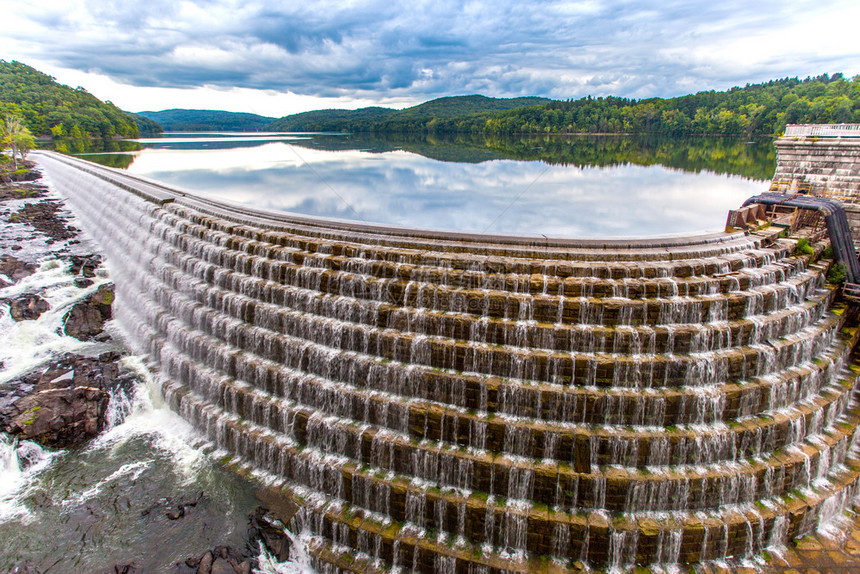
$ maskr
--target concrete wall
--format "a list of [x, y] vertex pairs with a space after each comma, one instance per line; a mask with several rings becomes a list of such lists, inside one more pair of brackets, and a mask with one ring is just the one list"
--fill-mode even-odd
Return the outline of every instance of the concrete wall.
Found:
[[830, 313], [834, 292], [824, 288], [825, 267], [772, 234], [743, 233], [617, 241], [519, 238], [408, 230], [252, 210], [218, 203], [77, 159], [43, 151], [33, 155], [84, 228], [102, 248], [116, 286], [115, 317], [133, 348], [158, 368], [166, 402], [218, 448], [220, 460], [240, 470], [253, 469], [300, 508], [291, 526], [314, 534], [308, 550], [321, 572], [382, 572], [396, 568], [430, 574], [580, 571], [581, 562], [617, 570], [650, 563], [677, 564], [756, 555], [767, 546], [807, 532], [842, 509], [860, 489], [860, 460], [851, 445], [860, 444], [860, 411], [853, 401], [855, 380], [841, 369], [860, 333], [837, 335], [846, 314]]
[[847, 138], [783, 137], [775, 141], [777, 153], [777, 165], [773, 179], [776, 185], [783, 182], [790, 183], [789, 189], [797, 189], [808, 183], [813, 195], [836, 197], [845, 203], [847, 215], [854, 239], [860, 241], [860, 138]]
[[812, 192], [819, 196], [828, 193], [851, 197], [860, 202], [860, 138], [792, 138], [782, 137], [775, 142], [778, 162], [774, 176], [774, 181], [802, 182], [811, 184]]

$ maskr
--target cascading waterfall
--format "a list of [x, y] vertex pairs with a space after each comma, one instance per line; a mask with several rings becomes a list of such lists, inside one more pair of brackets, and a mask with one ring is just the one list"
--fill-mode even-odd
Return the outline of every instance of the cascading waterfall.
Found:
[[86, 227], [102, 243], [117, 284], [117, 316], [139, 350], [161, 366], [167, 403], [219, 447], [275, 481], [283, 493], [303, 507], [292, 528], [306, 531], [309, 552], [318, 567], [350, 557], [353, 569], [491, 572], [503, 559], [505, 570], [526, 572], [543, 555], [562, 567], [579, 560], [617, 570], [630, 565], [749, 557], [811, 529], [843, 509], [856, 490], [857, 433], [848, 429], [858, 422], [853, 375], [843, 367], [854, 342], [841, 331], [843, 316], [832, 312], [833, 292], [823, 286], [824, 266], [792, 255], [792, 243], [767, 234], [730, 234], [633, 242], [532, 241], [527, 239], [435, 234], [236, 210], [73, 160], [40, 154], [41, 160]]

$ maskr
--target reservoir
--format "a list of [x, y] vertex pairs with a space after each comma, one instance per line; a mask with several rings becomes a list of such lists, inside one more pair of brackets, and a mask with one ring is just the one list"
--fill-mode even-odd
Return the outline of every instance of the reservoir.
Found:
[[84, 152], [80, 157], [128, 169], [132, 173], [218, 200], [258, 208], [397, 226], [483, 233], [559, 237], [644, 237], [722, 230], [728, 210], [738, 207], [747, 197], [764, 191], [774, 171], [771, 142], [747, 142], [721, 138], [668, 139], [605, 136], [507, 140], [477, 138], [449, 140], [401, 136], [384, 137], [343, 134], [307, 134], [167, 133], [162, 137], [115, 143], [107, 153]]

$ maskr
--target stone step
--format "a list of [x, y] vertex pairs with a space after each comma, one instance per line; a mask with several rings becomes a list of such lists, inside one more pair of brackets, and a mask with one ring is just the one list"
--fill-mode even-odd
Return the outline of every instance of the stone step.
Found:
[[[189, 241], [184, 235], [189, 234], [201, 241], [218, 245], [221, 249], [243, 254], [250, 258], [273, 262], [286, 262], [304, 266], [341, 271], [371, 277], [426, 282], [454, 287], [487, 288], [524, 292], [557, 294], [563, 285], [568, 295], [579, 296], [583, 284], [594, 296], [617, 296], [619, 291], [648, 294], [661, 295], [689, 295], [712, 293], [716, 285], [731, 291], [739, 281], [741, 286], [769, 272], [781, 275], [800, 265], [796, 259], [783, 259], [793, 245], [786, 242], [773, 249], [747, 251], [710, 259], [699, 268], [685, 262], [663, 263], [649, 272], [641, 262], [620, 262], [614, 266], [608, 263], [598, 266], [570, 261], [536, 263], [528, 259], [525, 268], [508, 258], [495, 261], [484, 258], [465, 264], [462, 259], [449, 261], [438, 255], [428, 255], [427, 251], [372, 254], [363, 247], [347, 255], [336, 255], [345, 251], [331, 245], [322, 253], [319, 246], [307, 246], [305, 241], [299, 241], [296, 247], [286, 247], [276, 243], [237, 239], [235, 235], [224, 233], [212, 234], [208, 228], [188, 225], [185, 220], [164, 216], [165, 226], [176, 229], [178, 239]], [[713, 279], [707, 278], [711, 274], [722, 275]], [[782, 259], [782, 263], [772, 263], [778, 258]]]
[[[183, 311], [181, 307], [174, 307], [172, 310], [173, 314], [180, 317], [193, 314], [193, 313], [187, 311]], [[792, 353], [797, 351], [792, 351], [792, 347], [788, 346], [788, 352], [783, 352], [783, 354], [791, 355]], [[390, 365], [390, 368], [395, 368], [401, 365]], [[153, 291], [157, 290], [157, 287], [153, 287]], [[328, 353], [325, 351], [321, 351], [325, 354]], [[175, 296], [173, 302], [176, 303]], [[372, 358], [368, 358], [368, 360], [372, 360]], [[484, 390], [479, 392], [485, 392]], [[222, 325], [224, 324], [222, 321]], [[209, 329], [210, 331], [213, 329]], [[167, 303], [170, 304], [170, 302]]]
[[[337, 453], [366, 464], [372, 463], [376, 430], [366, 425], [355, 426], [352, 419], [326, 418], [313, 408], [293, 407], [260, 395], [249, 385], [235, 385], [229, 378], [215, 376], [205, 368], [200, 376], [196, 374], [200, 367], [182, 357], [180, 352], [173, 353], [163, 366], [168, 373], [198, 392], [210, 397], [214, 404], [227, 408], [243, 419], [256, 420], [259, 413], [263, 422], [272, 421], [274, 431], [286, 432], [285, 426], [289, 420], [290, 432], [301, 444], [311, 444], [318, 440], [332, 441], [317, 446], [322, 452]], [[792, 445], [809, 434], [818, 433], [833, 422], [844, 409], [844, 400], [850, 396], [852, 388], [843, 384], [843, 393], [834, 392], [830, 395], [832, 400], [808, 405], [798, 405], [795, 412], [781, 414], [781, 418], [749, 420], [731, 430], [741, 435], [731, 440], [709, 441], [720, 448], [728, 444], [746, 446], [747, 451], [735, 452], [728, 460], [736, 460], [742, 457], [764, 455], [773, 450]], [[621, 438], [617, 429], [596, 429], [584, 428], [558, 434], [559, 452], [570, 452], [578, 457], [570, 461], [575, 466], [586, 466], [593, 472], [595, 462], [601, 463], [597, 450], [605, 450], [611, 457], [626, 449], [611, 444]], [[400, 441], [399, 446], [390, 446], [391, 452], [403, 452], [401, 459], [413, 460], [408, 451], [441, 452], [435, 441], [418, 446], [410, 444], [412, 438], [382, 433], [383, 442], [389, 440]], [[698, 440], [707, 434], [700, 429], [692, 429], [692, 433], [686, 438], [680, 437], [685, 451], [706, 448], [708, 441]], [[493, 437], [511, 426], [503, 424], [491, 433], [489, 421], [484, 435], [488, 444], [507, 445], [507, 437]], [[634, 438], [644, 445], [657, 439], [658, 430]], [[644, 460], [643, 464], [678, 463], [667, 456], [665, 461]], [[801, 425], [793, 425], [790, 419], [793, 414], [804, 417]], [[737, 467], [728, 467], [726, 476], [733, 480], [737, 474]], [[666, 435], [666, 448], [679, 438], [671, 433]], [[406, 474], [416, 475], [416, 469], [388, 468]], [[422, 427], [421, 422], [409, 417], [410, 429]], [[695, 458], [688, 464], [705, 465], [712, 461]], [[811, 459], [800, 454], [794, 461], [795, 466]], [[449, 433], [456, 435], [458, 431], [457, 423], [449, 424]], [[777, 433], [767, 429], [778, 424], [783, 432]], [[476, 469], [481, 462], [477, 460], [469, 464]], [[457, 458], [469, 458], [469, 454], [456, 454]], [[816, 405], [823, 416], [818, 418], [815, 413]], [[314, 431], [312, 427], [321, 425], [322, 430]], [[450, 438], [441, 432], [439, 438]], [[534, 457], [547, 454], [535, 452]], [[427, 438], [427, 430], [420, 434]], [[431, 475], [423, 479], [434, 480]], [[709, 475], [714, 479], [719, 473]], [[789, 465], [782, 461], [783, 468]], [[806, 480], [813, 479], [810, 473]], [[609, 460], [616, 464], [620, 461]], [[646, 450], [653, 451], [653, 446]]]
[[[219, 249], [191, 249], [202, 258], [182, 252], [165, 253], [166, 261], [210, 283], [239, 292], [271, 291], [273, 297], [286, 296], [291, 288], [296, 288], [401, 306], [424, 307], [447, 312], [465, 312], [493, 318], [518, 318], [548, 322], [582, 323], [591, 324], [656, 325], [670, 323], [696, 323], [736, 319], [748, 315], [775, 311], [802, 298], [812, 282], [818, 280], [818, 273], [804, 274], [772, 286], [754, 287], [747, 291], [733, 292], [724, 297], [712, 295], [650, 299], [596, 298], [576, 298], [554, 295], [533, 296], [485, 289], [449, 289], [432, 284], [394, 280], [378, 280], [359, 275], [272, 261], [267, 267], [262, 260], [224, 261], [224, 254]], [[224, 268], [233, 269], [235, 273], [223, 273]]]
[[[432, 540], [434, 531], [448, 532], [450, 541], [457, 533], [458, 513], [461, 506], [466, 512], [463, 535], [466, 539], [488, 541], [494, 549], [522, 550], [526, 553], [552, 554], [541, 546], [539, 533], [554, 533], [559, 522], [569, 527], [569, 540], [588, 541], [587, 559], [599, 564], [614, 563], [618, 557], [611, 554], [607, 538], [627, 531], [637, 540], [626, 561], [646, 564], [654, 561], [656, 540], [647, 538], [681, 529], [683, 539], [690, 535], [689, 551], [678, 556], [683, 562], [734, 556], [745, 556], [758, 551], [775, 536], [782, 543], [786, 537], [806, 533], [816, 524], [820, 515], [833, 513], [837, 507], [827, 504], [827, 500], [844, 499], [855, 493], [860, 467], [855, 458], [847, 459], [848, 468], [834, 470], [829, 482], [806, 492], [765, 499], [758, 507], [727, 506], [714, 509], [703, 518], [688, 512], [673, 520], [655, 520], [651, 513], [617, 515], [600, 512], [574, 515], [556, 511], [541, 505], [512, 505], [505, 500], [471, 495], [465, 498], [454, 493], [416, 487], [410, 482], [382, 476], [375, 479], [391, 491], [384, 514], [352, 505], [344, 507], [337, 500], [352, 501], [358, 492], [370, 492], [366, 484], [358, 485], [354, 476], [363, 476], [372, 481], [375, 477], [348, 463], [323, 457], [316, 463], [322, 473], [310, 491], [301, 488], [294, 500], [309, 509], [316, 504], [343, 509], [348, 520], [360, 517], [359, 523], [376, 522], [384, 528], [384, 515], [394, 519], [396, 537], [408, 533], [411, 523], [419, 537]], [[221, 447], [250, 457], [255, 466], [286, 477], [289, 484], [301, 484], [318, 474], [308, 466], [287, 463], [281, 455], [290, 449], [274, 435], [254, 430], [248, 423], [222, 417], [209, 406], [178, 386], [171, 385], [167, 394], [173, 408], [183, 413]], [[706, 529], [711, 540], [729, 540], [729, 545], [705, 545], [702, 538]], [[326, 503], [310, 494], [321, 490], [336, 500]], [[451, 512], [437, 508], [439, 504], [452, 505]], [[297, 456], [318, 457], [312, 453], [298, 452]], [[319, 529], [323, 534], [332, 527], [321, 524]], [[433, 521], [445, 517], [439, 529]], [[582, 525], [575, 536], [573, 530], [575, 524]], [[328, 471], [338, 474], [326, 477]], [[528, 532], [539, 535], [533, 539]], [[781, 515], [780, 524], [774, 524]]]
[[[314, 412], [344, 418], [347, 424], [354, 419], [370, 424], [387, 425], [418, 440], [445, 440], [452, 444], [473, 448], [484, 448], [489, 444], [500, 445], [497, 450], [536, 458], [557, 457], [561, 453], [576, 453], [574, 446], [587, 439], [588, 464], [623, 464], [629, 466], [677, 464], [701, 464], [761, 455], [801, 439], [807, 434], [816, 433], [838, 417], [845, 407], [844, 399], [851, 386], [824, 388], [820, 395], [807, 398], [805, 402], [755, 418], [748, 417], [741, 422], [709, 428], [703, 425], [676, 428], [670, 431], [645, 427], [642, 431], [619, 427], [560, 426], [549, 423], [472, 414], [440, 405], [400, 402], [397, 397], [375, 394], [352, 393], [350, 388], [328, 383], [332, 392], [309, 392], [314, 401], [304, 397], [305, 407], [292, 406], [249, 384], [235, 384], [226, 378], [214, 383], [220, 386], [212, 396], [229, 402], [237, 414], [247, 418], [283, 419], [293, 417], [296, 412], [304, 412], [304, 421]], [[207, 347], [204, 336], [193, 342], [173, 341], [186, 353], [190, 347]], [[243, 369], [237, 365], [237, 372], [258, 372], [266, 367], [259, 363], [252, 369]], [[186, 367], [178, 367], [183, 379], [195, 380]], [[517, 450], [516, 445], [528, 445], [532, 453]], [[246, 362], [246, 356], [236, 357], [237, 363]], [[291, 397], [291, 393], [286, 390], [277, 396]], [[200, 384], [210, 384], [211, 380], [204, 378]], [[327, 383], [321, 382], [316, 387], [325, 387]], [[332, 405], [340, 409], [333, 412]]]
[[[632, 301], [628, 302], [621, 299], [573, 299], [554, 296], [542, 296], [533, 300], [525, 295], [512, 295], [484, 290], [458, 291], [440, 291], [434, 287], [424, 293], [418, 284], [412, 284], [413, 293], [409, 292], [410, 284], [401, 282], [367, 283], [364, 278], [348, 274], [341, 279], [323, 270], [294, 265], [295, 277], [278, 275], [276, 279], [298, 284], [315, 290], [326, 289], [336, 295], [369, 296], [382, 303], [392, 303], [402, 299], [401, 304], [422, 307], [425, 301], [414, 298], [419, 296], [435, 303], [435, 307], [445, 311], [481, 310], [483, 315], [497, 318], [522, 316], [552, 322], [560, 319], [564, 321], [614, 324], [619, 322], [625, 324], [696, 322], [736, 317], [757, 312], [770, 312], [777, 309], [791, 299], [799, 299], [808, 288], [810, 275], [803, 281], [793, 280], [774, 289], [757, 288], [747, 293], [734, 293], [724, 299], [712, 296]], [[167, 259], [182, 268], [196, 273], [203, 279], [246, 292], [258, 290], [281, 292], [290, 288], [272, 289], [269, 280], [250, 277], [244, 274], [219, 273], [216, 278], [211, 272], [217, 267], [200, 265], [200, 261], [191, 256], [177, 253]]]
[[[412, 280], [459, 287], [487, 287], [537, 293], [558, 293], [562, 282], [569, 288], [566, 292], [575, 293], [577, 285], [604, 281], [613, 293], [623, 289], [646, 293], [660, 289], [671, 295], [677, 290], [669, 285], [676, 282], [679, 295], [692, 291], [710, 293], [717, 284], [730, 291], [739, 282], [756, 285], [771, 276], [779, 278], [803, 268], [799, 260], [785, 258], [794, 243], [785, 242], [773, 249], [749, 251], [729, 257], [708, 259], [699, 267], [687, 262], [662, 263], [651, 271], [638, 262], [623, 262], [617, 266], [578, 265], [574, 262], [547, 262], [538, 264], [531, 260], [524, 261], [528, 267], [517, 267], [516, 262], [509, 259], [494, 261], [483, 258], [476, 262], [457, 266], [424, 252], [417, 253], [423, 258], [417, 265], [409, 262], [406, 255], [400, 254], [393, 261], [369, 259], [363, 250], [354, 257], [333, 256], [327, 253], [310, 252], [252, 241], [240, 242], [235, 236], [223, 233], [212, 236], [205, 227], [190, 228], [183, 220], [162, 215], [155, 229], [165, 240], [169, 240], [185, 251], [204, 251], [207, 245], [218, 247], [209, 253], [218, 259], [210, 262], [226, 267], [248, 269], [283, 264], [289, 264], [383, 279]], [[719, 275], [712, 280], [708, 275]], [[272, 273], [263, 268], [263, 273]]]
[[[279, 321], [264, 321], [277, 326], [278, 332], [246, 322], [257, 319], [247, 309], [255, 309], [253, 301], [222, 291], [223, 299], [207, 295], [208, 307], [181, 295], [174, 289], [165, 290], [154, 278], [150, 278], [147, 285], [156, 294], [167, 293], [160, 302], [177, 317], [191, 319], [189, 327], [214, 335], [260, 357], [289, 365], [297, 360], [296, 350], [309, 343], [357, 353], [369, 353], [387, 360], [495, 376], [554, 382], [577, 381], [599, 386], [617, 386], [621, 380], [633, 387], [700, 385], [774, 372], [789, 361], [800, 362], [808, 360], [826, 346], [838, 326], [839, 318], [834, 315], [798, 333], [764, 345], [745, 346], [725, 351], [679, 355], [624, 355], [548, 352], [543, 350], [484, 345], [438, 337], [414, 336], [389, 329], [379, 329], [288, 311], [279, 314]], [[162, 277], [170, 271], [166, 264], [161, 271]]]

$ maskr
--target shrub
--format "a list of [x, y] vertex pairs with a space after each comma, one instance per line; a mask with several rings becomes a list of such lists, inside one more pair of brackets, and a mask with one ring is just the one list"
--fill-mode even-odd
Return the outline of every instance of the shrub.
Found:
[[837, 263], [832, 266], [828, 272], [827, 277], [827, 281], [832, 284], [840, 284], [844, 282], [847, 276], [847, 266], [842, 263]]
[[814, 254], [814, 249], [809, 243], [808, 238], [800, 238], [797, 243], [796, 247], [795, 252], [801, 254], [810, 255]]

